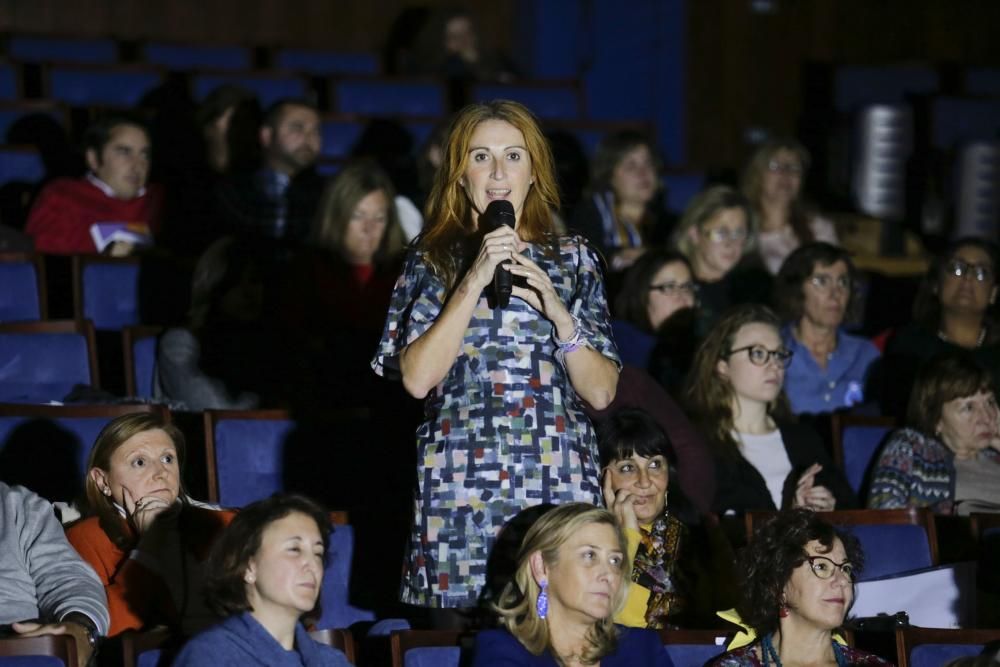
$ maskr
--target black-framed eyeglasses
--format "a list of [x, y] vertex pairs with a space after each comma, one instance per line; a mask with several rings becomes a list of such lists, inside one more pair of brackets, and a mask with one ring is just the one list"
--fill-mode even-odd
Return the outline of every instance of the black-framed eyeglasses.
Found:
[[650, 285], [648, 289], [651, 291], [657, 291], [668, 297], [673, 297], [683, 294], [687, 294], [692, 296], [696, 296], [698, 291], [698, 285], [693, 282], [678, 283], [673, 281], [669, 281], [663, 283]]
[[767, 165], [768, 170], [774, 173], [780, 173], [792, 175], [801, 175], [805, 169], [798, 163], [775, 160], [770, 160]]
[[761, 345], [752, 345], [731, 350], [724, 356], [728, 357], [741, 352], [747, 352], [750, 362], [757, 366], [765, 366], [773, 359], [777, 361], [784, 369], [789, 367], [794, 352], [781, 348], [774, 350], [769, 350], [765, 347]]
[[972, 276], [977, 282], [984, 282], [993, 278], [993, 272], [990, 267], [979, 264], [969, 263], [961, 259], [953, 258], [946, 263], [944, 268], [946, 273], [958, 277], [962, 277], [968, 274]]
[[811, 276], [807, 281], [822, 292], [827, 292], [835, 287], [844, 291], [850, 291], [852, 283], [849, 276], [844, 276], [834, 277], [829, 275], [822, 274]]
[[830, 580], [834, 575], [835, 571], [839, 569], [844, 576], [850, 581], [854, 582], [854, 565], [849, 561], [838, 563], [827, 557], [823, 556], [807, 556], [806, 559], [809, 564], [809, 568], [816, 577], [822, 580]]

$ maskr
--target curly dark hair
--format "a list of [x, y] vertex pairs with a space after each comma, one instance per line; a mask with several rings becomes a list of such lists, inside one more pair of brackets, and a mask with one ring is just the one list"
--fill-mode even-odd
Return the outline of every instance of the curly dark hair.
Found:
[[802, 508], [778, 513], [759, 528], [744, 551], [739, 565], [742, 584], [736, 608], [743, 622], [754, 630], [759, 638], [778, 629], [779, 615], [786, 586], [794, 570], [807, 561], [806, 545], [811, 541], [818, 541], [827, 551], [832, 550], [835, 540], [839, 539], [843, 545], [848, 559], [854, 567], [855, 576], [860, 573], [864, 565], [864, 553], [857, 538], [827, 522], [814, 512]]
[[[294, 513], [304, 514], [316, 522], [324, 547], [324, 567], [328, 558], [328, 545], [331, 528], [329, 516], [321, 506], [311, 499], [296, 494], [276, 494], [268, 498], [255, 502], [241, 509], [213, 546], [205, 582], [205, 597], [210, 607], [222, 617], [251, 610], [244, 578], [250, 559], [256, 555], [260, 548], [264, 531], [269, 525]], [[308, 618], [314, 620], [320, 617], [320, 598], [317, 597], [316, 607], [307, 614]]]
[[858, 281], [858, 272], [846, 250], [825, 242], [812, 242], [800, 246], [785, 259], [776, 277], [772, 294], [772, 301], [783, 320], [797, 323], [802, 317], [804, 310], [804, 294], [805, 284], [817, 267], [829, 267], [840, 261], [845, 263], [851, 283], [845, 315], [845, 319], [850, 319], [852, 315], [852, 308], [855, 304], [855, 287]]

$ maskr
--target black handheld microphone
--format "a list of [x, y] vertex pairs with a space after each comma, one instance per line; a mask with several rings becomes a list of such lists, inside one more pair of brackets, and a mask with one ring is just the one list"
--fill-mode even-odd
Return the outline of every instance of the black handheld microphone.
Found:
[[[513, 229], [515, 225], [514, 206], [508, 200], [495, 200], [488, 205], [483, 215], [485, 219], [485, 229], [492, 231], [503, 225], [507, 226]], [[512, 273], [503, 266], [507, 263], [501, 263], [495, 268], [494, 283], [494, 291], [497, 308], [507, 308], [512, 291], [513, 279]]]

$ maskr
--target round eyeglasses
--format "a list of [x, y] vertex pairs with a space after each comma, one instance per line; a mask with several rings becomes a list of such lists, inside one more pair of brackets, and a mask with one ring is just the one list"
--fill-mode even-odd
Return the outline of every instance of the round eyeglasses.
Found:
[[663, 283], [650, 285], [648, 289], [651, 291], [657, 291], [667, 297], [672, 297], [684, 295], [696, 296], [698, 291], [698, 285], [693, 282], [678, 283], [673, 281], [669, 281]]
[[822, 274], [811, 276], [807, 281], [822, 292], [828, 292], [835, 288], [840, 290], [849, 292], [851, 289], [851, 280], [849, 276], [842, 276], [836, 277], [829, 275]]
[[854, 582], [854, 565], [849, 561], [845, 561], [841, 563], [837, 563], [828, 557], [820, 556], [807, 556], [806, 559], [809, 563], [810, 569], [817, 578], [824, 580], [828, 580], [832, 578], [835, 572], [839, 569], [844, 576], [850, 581]]
[[790, 365], [793, 354], [792, 351], [782, 348], [774, 350], [769, 350], [765, 347], [761, 345], [753, 345], [731, 350], [724, 356], [728, 357], [741, 352], [747, 352], [750, 361], [753, 365], [760, 366], [766, 366], [773, 358], [781, 367], [786, 368]]
[[978, 282], [984, 282], [993, 278], [993, 271], [987, 266], [977, 264], [969, 263], [963, 260], [955, 258], [946, 263], [944, 267], [946, 274], [962, 277], [968, 274]]
[[706, 231], [705, 234], [712, 243], [719, 244], [729, 242], [742, 244], [748, 239], [748, 232], [744, 229], [729, 229], [724, 227], [720, 227]]
[[787, 162], [776, 160], [770, 160], [767, 165], [768, 170], [774, 173], [779, 173], [791, 175], [800, 175], [804, 172], [802, 165], [792, 162]]

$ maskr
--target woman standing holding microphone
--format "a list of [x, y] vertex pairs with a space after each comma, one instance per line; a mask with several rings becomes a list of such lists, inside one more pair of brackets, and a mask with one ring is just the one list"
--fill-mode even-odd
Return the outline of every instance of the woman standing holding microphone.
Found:
[[[445, 148], [445, 157], [428, 201], [425, 232], [414, 242], [394, 290], [383, 337], [371, 366], [379, 374], [398, 372], [409, 394], [425, 399], [425, 420], [418, 430], [418, 483], [414, 524], [401, 593], [403, 602], [428, 607], [458, 608], [475, 606], [484, 583], [487, 556], [502, 525], [524, 508], [543, 503], [600, 502], [599, 461], [594, 431], [584, 412], [583, 400], [600, 410], [614, 398], [620, 364], [612, 336], [598, 256], [581, 237], [557, 236], [552, 218], [559, 200], [551, 152], [530, 110], [512, 101], [467, 106], [453, 122]], [[498, 305], [493, 283], [501, 262], [514, 278], [508, 305]], [[495, 224], [493, 213], [501, 201], [513, 209], [514, 228]]]

